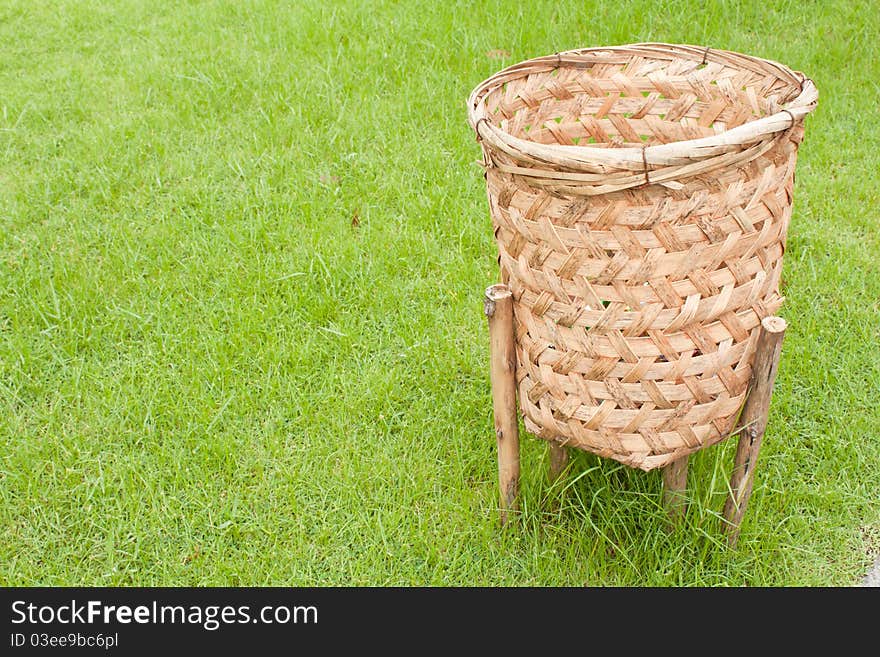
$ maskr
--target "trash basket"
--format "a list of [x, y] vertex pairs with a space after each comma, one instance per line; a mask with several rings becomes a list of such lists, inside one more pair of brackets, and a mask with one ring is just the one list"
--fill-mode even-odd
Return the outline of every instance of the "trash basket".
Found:
[[585, 450], [645, 470], [661, 467], [728, 436], [745, 399], [761, 320], [780, 308], [779, 282], [790, 215], [797, 150], [803, 136], [803, 119], [816, 107], [818, 92], [810, 79], [778, 63], [728, 51], [686, 45], [636, 44], [627, 46], [582, 49], [536, 58], [508, 67], [476, 87], [468, 101], [469, 121], [481, 146], [502, 280], [513, 292], [517, 391], [526, 429], [541, 438]]

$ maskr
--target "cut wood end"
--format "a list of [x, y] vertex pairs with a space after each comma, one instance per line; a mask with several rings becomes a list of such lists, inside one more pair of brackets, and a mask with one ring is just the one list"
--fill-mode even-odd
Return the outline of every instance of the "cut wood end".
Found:
[[775, 334], [784, 332], [787, 328], [787, 324], [786, 320], [778, 316], [768, 316], [762, 320], [761, 324], [765, 331]]
[[512, 293], [509, 287], [504, 284], [496, 284], [488, 287], [486, 290], [485, 295], [488, 300], [497, 301], [510, 297]]

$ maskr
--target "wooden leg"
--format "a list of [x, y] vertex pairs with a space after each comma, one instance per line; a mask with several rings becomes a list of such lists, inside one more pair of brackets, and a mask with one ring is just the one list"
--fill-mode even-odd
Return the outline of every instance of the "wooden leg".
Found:
[[686, 500], [687, 477], [689, 457], [686, 455], [671, 463], [662, 469], [663, 483], [663, 504], [671, 521], [676, 524], [683, 519], [687, 509]]
[[738, 540], [740, 527], [753, 488], [755, 467], [767, 423], [771, 397], [778, 367], [782, 343], [787, 325], [783, 318], [771, 316], [762, 321], [755, 354], [749, 393], [741, 414], [739, 424], [741, 428], [730, 486], [730, 492], [723, 511], [724, 526], [730, 547], [735, 547]]
[[484, 307], [489, 326], [491, 367], [490, 374], [492, 388], [495, 432], [497, 440], [501, 519], [502, 525], [508, 521], [510, 513], [516, 511], [520, 472], [518, 421], [516, 410], [516, 383], [515, 378], [516, 362], [513, 320], [513, 303], [511, 291], [506, 285], [498, 284], [486, 289]]
[[568, 464], [569, 458], [568, 450], [564, 446], [554, 442], [549, 442], [549, 453], [550, 457], [549, 478], [551, 483], [556, 481], [562, 473]]

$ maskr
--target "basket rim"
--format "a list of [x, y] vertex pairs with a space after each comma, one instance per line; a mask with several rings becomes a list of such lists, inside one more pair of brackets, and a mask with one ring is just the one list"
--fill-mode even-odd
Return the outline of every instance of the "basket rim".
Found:
[[[691, 45], [651, 42], [575, 49], [526, 60], [502, 69], [476, 86], [468, 98], [468, 121], [478, 139], [514, 157], [534, 159], [573, 170], [591, 172], [620, 170], [641, 171], [648, 165], [659, 166], [684, 165], [741, 149], [775, 133], [786, 131], [816, 108], [819, 92], [810, 78], [778, 62], [732, 51]], [[682, 58], [703, 62], [714, 62], [764, 73], [772, 73], [801, 87], [800, 94], [775, 114], [750, 121], [712, 136], [641, 147], [603, 148], [576, 145], [544, 144], [516, 137], [491, 123], [482, 102], [487, 94], [509, 81], [535, 73], [567, 65], [576, 68], [585, 66], [584, 54], [611, 54], [640, 55], [656, 58]]]

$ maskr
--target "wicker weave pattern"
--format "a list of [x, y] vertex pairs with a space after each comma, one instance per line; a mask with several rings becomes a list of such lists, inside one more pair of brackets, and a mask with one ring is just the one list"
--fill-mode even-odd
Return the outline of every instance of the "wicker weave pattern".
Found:
[[514, 293], [520, 405], [527, 429], [540, 437], [578, 447], [649, 471], [727, 437], [744, 400], [760, 321], [782, 305], [778, 289], [791, 205], [797, 149], [803, 134], [803, 117], [816, 106], [817, 92], [811, 81], [779, 64], [729, 52], [662, 44], [637, 45], [575, 51], [531, 60], [504, 70], [476, 88], [469, 101], [470, 121], [481, 142], [502, 277]]

